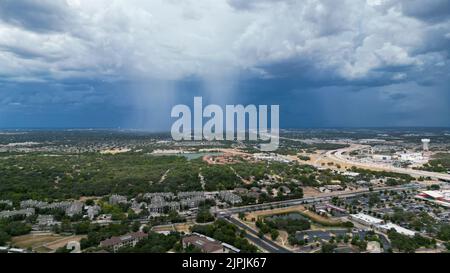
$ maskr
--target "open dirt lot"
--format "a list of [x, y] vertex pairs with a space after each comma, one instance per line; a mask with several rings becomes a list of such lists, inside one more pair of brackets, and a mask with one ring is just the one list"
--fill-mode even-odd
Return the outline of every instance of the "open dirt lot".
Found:
[[26, 249], [30, 248], [38, 252], [51, 252], [57, 249], [57, 248], [65, 246], [69, 241], [79, 241], [86, 236], [63, 236], [55, 234], [49, 233], [44, 233], [40, 234], [31, 234], [13, 237], [12, 242], [15, 246]]
[[175, 231], [179, 232], [190, 233], [190, 228], [195, 224], [192, 222], [189, 222], [185, 223], [180, 223], [172, 225], [156, 226], [152, 228], [152, 231], [158, 232], [171, 231]]

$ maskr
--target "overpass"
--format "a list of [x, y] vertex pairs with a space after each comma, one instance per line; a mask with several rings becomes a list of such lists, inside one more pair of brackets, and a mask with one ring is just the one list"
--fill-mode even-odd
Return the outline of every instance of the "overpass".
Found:
[[347, 152], [347, 153], [369, 147], [364, 145], [353, 145], [350, 147], [326, 152], [326, 157], [336, 162], [350, 165], [361, 168], [369, 169], [373, 169], [410, 175], [414, 177], [429, 177], [443, 181], [450, 182], [450, 174], [439, 173], [419, 170], [410, 169], [384, 165], [373, 163], [367, 163], [354, 161], [347, 158], [342, 154]]

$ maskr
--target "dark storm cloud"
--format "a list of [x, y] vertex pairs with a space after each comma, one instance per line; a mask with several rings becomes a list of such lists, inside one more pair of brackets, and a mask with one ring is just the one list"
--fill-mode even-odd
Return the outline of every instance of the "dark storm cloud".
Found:
[[[427, 119], [436, 115], [435, 124], [449, 125], [450, 40], [449, 1], [333, 0], [227, 0], [220, 1], [202, 0], [164, 1], [130, 0], [76, 0], [64, 1], [0, 0], [0, 126], [19, 120], [25, 124], [25, 119], [36, 114], [33, 122], [49, 120], [56, 123], [90, 124], [88, 113], [97, 117], [94, 124], [100, 124], [106, 110], [114, 121], [122, 121], [120, 115], [139, 116], [142, 109], [155, 122], [164, 119], [165, 111], [177, 99], [184, 104], [200, 93], [211, 104], [230, 100], [235, 103], [270, 104], [279, 103], [282, 108], [284, 126], [382, 125], [387, 123], [394, 125], [424, 123], [419, 111], [427, 111]], [[163, 118], [152, 116], [152, 110], [163, 113]], [[149, 123], [144, 117], [137, 125]]]
[[446, 0], [425, 0], [427, 1], [419, 0], [402, 0], [401, 3], [402, 10], [405, 15], [415, 17], [424, 20], [433, 21], [446, 20], [450, 19], [450, 1]]
[[65, 29], [70, 21], [71, 16], [67, 9], [67, 5], [65, 1], [57, 0], [42, 0], [38, 1], [32, 0], [2, 0], [0, 3], [0, 20], [6, 23], [34, 31], [41, 32], [61, 31]]

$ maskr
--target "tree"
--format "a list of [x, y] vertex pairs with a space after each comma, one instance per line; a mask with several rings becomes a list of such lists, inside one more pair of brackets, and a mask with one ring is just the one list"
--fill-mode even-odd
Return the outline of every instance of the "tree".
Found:
[[214, 216], [210, 213], [209, 209], [201, 209], [197, 214], [196, 221], [199, 223], [205, 223], [214, 221]]
[[334, 244], [326, 243], [323, 243], [321, 247], [321, 252], [324, 253], [333, 253], [335, 248], [338, 247]]
[[3, 231], [0, 231], [0, 246], [2, 246], [6, 245], [6, 244], [10, 239], [10, 235], [7, 233]]
[[11, 236], [16, 236], [28, 234], [31, 230], [31, 225], [18, 221], [14, 221], [12, 222], [8, 222], [3, 228], [4, 232]]
[[89, 221], [85, 221], [74, 225], [74, 229], [76, 234], [87, 234], [89, 232], [90, 228], [90, 223]]
[[443, 224], [439, 229], [439, 230], [437, 235], [438, 239], [445, 241], [450, 241], [450, 225], [448, 224]]
[[238, 215], [239, 219], [243, 220], [245, 217], [245, 213], [241, 212], [240, 211]]
[[258, 237], [260, 238], [264, 238], [264, 234], [265, 235], [263, 231], [262, 233], [261, 229], [258, 233]]
[[133, 223], [131, 229], [134, 233], [135, 232], [139, 231], [141, 225], [140, 222], [136, 221], [134, 222]]
[[279, 231], [275, 229], [272, 229], [270, 233], [271, 235], [271, 239], [275, 241], [278, 237], [279, 235]]

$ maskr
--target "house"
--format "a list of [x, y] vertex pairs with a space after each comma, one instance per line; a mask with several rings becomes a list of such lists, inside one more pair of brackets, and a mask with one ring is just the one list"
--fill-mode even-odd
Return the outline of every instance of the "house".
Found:
[[113, 250], [113, 252], [117, 252], [120, 248], [125, 247], [132, 247], [136, 246], [137, 243], [148, 236], [146, 233], [140, 232], [135, 232], [133, 233], [129, 233], [121, 236], [113, 237], [110, 238], [100, 242], [100, 247], [108, 248]]

